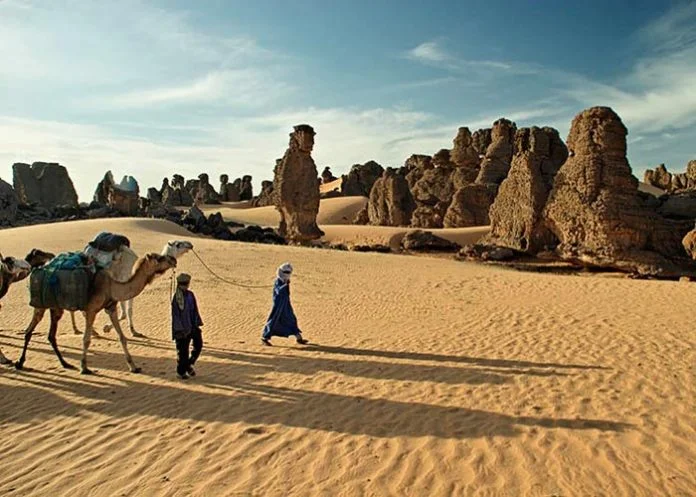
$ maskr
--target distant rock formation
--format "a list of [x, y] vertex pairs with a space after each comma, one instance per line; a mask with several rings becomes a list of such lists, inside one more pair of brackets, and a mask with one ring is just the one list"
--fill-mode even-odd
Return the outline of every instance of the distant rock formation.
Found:
[[241, 179], [239, 184], [240, 198], [241, 201], [249, 201], [253, 199], [253, 193], [252, 176], [248, 175], [244, 175]]
[[111, 171], [107, 171], [104, 177], [98, 184], [94, 196], [94, 202], [102, 206], [106, 206], [126, 216], [137, 216], [140, 211], [140, 207], [139, 186], [136, 180], [131, 176], [125, 176], [120, 184], [116, 184]]
[[638, 181], [633, 175], [626, 157], [626, 129], [620, 118], [612, 109], [605, 107], [592, 107], [574, 117], [567, 142], [569, 157], [557, 174], [543, 214], [548, 227], [560, 241], [557, 251], [564, 258], [579, 260], [596, 265], [615, 268], [648, 275], [662, 275], [678, 271], [669, 259], [685, 256], [682, 240], [694, 223], [666, 220], [647, 207], [638, 191]]
[[325, 184], [330, 183], [337, 180], [337, 178], [333, 175], [329, 166], [326, 166], [322, 172], [321, 176], [322, 180], [322, 183]]
[[21, 205], [28, 205], [35, 204], [45, 208], [62, 207], [78, 207], [78, 197], [73, 184], [65, 167], [56, 163], [35, 162], [31, 165], [16, 162], [13, 166], [13, 184]]
[[516, 128], [516, 124], [506, 119], [502, 118], [495, 122], [491, 131], [491, 142], [486, 151], [476, 182], [480, 184], [486, 184], [490, 183], [499, 185], [506, 177], [510, 168], [513, 152], [513, 145]]
[[665, 164], [661, 164], [653, 170], [646, 170], [644, 176], [644, 182], [650, 185], [666, 191], [669, 191], [673, 189], [673, 175], [667, 171]]
[[381, 165], [374, 161], [369, 161], [364, 164], [354, 164], [348, 174], [342, 176], [341, 193], [345, 196], [360, 196], [369, 197], [370, 193], [375, 182], [382, 176], [384, 169]]
[[219, 197], [213, 186], [210, 183], [208, 174], [204, 173], [198, 176], [198, 181], [192, 194], [195, 203], [200, 204], [219, 204], [220, 202]]
[[281, 236], [293, 243], [303, 243], [320, 238], [324, 234], [319, 228], [316, 222], [320, 202], [319, 181], [316, 166], [311, 156], [314, 144], [315, 132], [311, 126], [303, 124], [294, 127], [294, 131], [290, 135], [289, 147], [275, 171], [273, 186], [275, 204], [281, 216], [279, 231]]
[[161, 194], [161, 201], [165, 206], [174, 207], [189, 207], [193, 205], [193, 198], [185, 187], [185, 181], [182, 175], [174, 174], [170, 185], [166, 178], [163, 182]]
[[19, 199], [15, 191], [11, 185], [0, 178], [0, 225], [5, 226], [11, 226], [16, 222], [19, 202]]
[[220, 177], [220, 182], [221, 184], [219, 192], [219, 197], [221, 201], [226, 202], [236, 202], [240, 201], [240, 193], [238, 185], [229, 183], [229, 176], [226, 174], [222, 174]]
[[273, 192], [273, 181], [262, 181], [260, 194], [251, 201], [251, 205], [254, 207], [261, 207], [274, 205]]
[[534, 254], [548, 246], [555, 246], [557, 240], [544, 223], [543, 212], [557, 172], [567, 158], [567, 149], [554, 128], [521, 128], [516, 132], [514, 156], [508, 176], [502, 183], [489, 213], [491, 224], [490, 234], [481, 242], [484, 243], [513, 249], [519, 252]]
[[363, 212], [359, 213], [356, 220], [356, 224], [368, 224], [382, 226], [406, 226], [410, 224], [415, 205], [405, 177], [402, 172], [388, 167], [381, 177], [376, 181], [371, 190], [369, 200]]

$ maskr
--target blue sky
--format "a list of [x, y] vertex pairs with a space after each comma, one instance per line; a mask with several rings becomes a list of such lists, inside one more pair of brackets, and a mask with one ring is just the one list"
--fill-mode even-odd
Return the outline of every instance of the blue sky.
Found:
[[274, 161], [284, 153], [292, 125], [307, 122], [317, 130], [314, 158], [319, 168], [330, 164], [336, 174], [370, 159], [397, 167], [412, 153], [431, 153], [450, 147], [458, 126], [485, 127], [504, 115], [522, 126], [550, 124], [566, 136], [572, 117], [587, 106], [610, 105], [621, 115], [629, 130], [629, 159], [636, 175], [662, 162], [680, 172], [696, 154], [696, 1], [467, 1], [447, 2], [361, 1], [177, 1], [0, 0], [0, 175], [10, 181], [12, 162], [57, 161], [68, 166], [82, 200], [88, 200], [107, 168], [117, 176], [134, 174], [143, 188], [160, 184], [161, 178], [178, 172], [190, 177], [207, 171], [211, 176], [253, 174], [256, 184], [271, 178]]

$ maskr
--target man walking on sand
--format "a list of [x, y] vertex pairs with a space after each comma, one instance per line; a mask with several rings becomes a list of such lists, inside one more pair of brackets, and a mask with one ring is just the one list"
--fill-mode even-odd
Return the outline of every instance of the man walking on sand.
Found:
[[302, 333], [298, 326], [296, 317], [290, 301], [290, 280], [293, 270], [291, 263], [284, 263], [278, 268], [276, 281], [274, 285], [272, 307], [271, 311], [264, 329], [261, 341], [264, 346], [271, 346], [271, 337], [275, 336], [286, 337], [295, 336], [298, 344], [307, 345], [308, 341], [302, 337]]

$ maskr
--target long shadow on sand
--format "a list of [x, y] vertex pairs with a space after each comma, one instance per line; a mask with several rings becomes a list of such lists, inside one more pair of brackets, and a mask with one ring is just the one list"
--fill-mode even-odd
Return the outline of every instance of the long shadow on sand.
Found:
[[460, 363], [499, 368], [548, 368], [571, 369], [609, 369], [602, 366], [574, 364], [551, 363], [501, 359], [482, 358], [462, 356], [455, 356], [427, 353], [364, 349], [358, 349], [346, 347], [317, 345], [307, 347], [320, 352], [335, 354], [359, 356], [371, 356], [385, 358], [419, 361], [446, 362]]
[[[522, 426], [579, 430], [621, 431], [630, 428], [629, 424], [603, 419], [559, 418], [539, 416], [517, 416], [497, 412], [370, 397], [363, 393], [354, 395], [316, 391], [322, 387], [300, 380], [296, 388], [272, 386], [264, 375], [270, 369], [302, 374], [305, 367], [315, 372], [324, 367], [311, 366], [312, 358], [286, 358], [274, 356], [257, 365], [258, 355], [239, 354], [228, 362], [210, 362], [201, 364], [198, 377], [188, 383], [167, 380], [172, 377], [173, 358], [138, 358], [147, 371], [166, 372], [166, 377], [157, 380], [125, 373], [122, 355], [100, 350], [93, 358], [93, 365], [101, 369], [99, 378], [84, 378], [74, 372], [54, 371], [32, 371], [3, 374], [3, 380], [15, 384], [12, 388], [22, 388], [26, 391], [20, 396], [12, 395], [17, 402], [0, 404], [0, 420], [24, 423], [46, 419], [46, 412], [77, 417], [92, 412], [115, 418], [145, 416], [194, 422], [244, 423], [265, 426], [258, 429], [261, 433], [275, 431], [274, 425], [380, 437], [421, 436], [454, 439], [500, 436], [512, 437], [522, 433]], [[78, 355], [71, 350], [66, 353], [74, 359]], [[403, 369], [413, 368], [411, 364], [400, 364]], [[61, 393], [77, 399], [67, 401]], [[410, 378], [411, 374], [399, 373]]]

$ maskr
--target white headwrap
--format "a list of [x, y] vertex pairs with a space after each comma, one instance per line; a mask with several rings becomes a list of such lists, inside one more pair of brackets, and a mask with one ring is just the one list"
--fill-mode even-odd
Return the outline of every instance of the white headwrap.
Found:
[[287, 283], [290, 279], [293, 269], [292, 265], [288, 261], [279, 267], [277, 271], [277, 275], [279, 279], [285, 283]]

